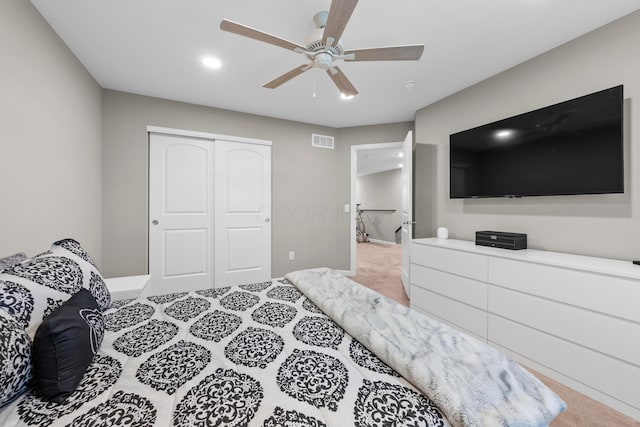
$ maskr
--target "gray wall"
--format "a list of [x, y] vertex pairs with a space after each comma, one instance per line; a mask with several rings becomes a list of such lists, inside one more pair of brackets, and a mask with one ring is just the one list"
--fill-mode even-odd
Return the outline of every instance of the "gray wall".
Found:
[[[640, 259], [640, 130], [640, 116], [638, 112], [638, 98], [640, 94], [640, 56], [637, 51], [640, 40], [640, 12], [636, 12], [613, 23], [418, 111], [416, 115], [416, 142], [438, 145], [437, 163], [436, 214], [434, 227], [446, 225], [452, 238], [474, 240], [474, 231], [484, 229], [527, 233], [530, 248], [623, 259]], [[625, 104], [625, 193], [621, 195], [602, 195], [535, 197], [512, 199], [452, 200], [448, 198], [448, 139], [453, 133], [620, 84], [624, 84]], [[416, 195], [421, 186], [417, 182]]]
[[438, 146], [434, 145], [420, 144], [416, 144], [414, 152], [414, 174], [413, 189], [414, 195], [413, 204], [415, 224], [413, 234], [414, 238], [435, 237], [436, 198], [437, 180], [437, 152]]
[[48, 248], [54, 240], [68, 236], [78, 239], [100, 264], [101, 257], [101, 89], [28, 0], [1, 0], [0, 7], [0, 115], [0, 256], [19, 251], [33, 255]]
[[362, 209], [388, 209], [395, 210], [391, 212], [373, 211], [365, 211], [362, 215], [366, 231], [370, 238], [395, 243], [395, 230], [401, 225], [402, 219], [402, 168], [357, 177], [356, 188], [356, 201], [361, 204]]
[[[344, 148], [353, 141], [360, 141], [357, 135], [363, 134], [362, 143], [372, 143], [369, 132], [385, 136], [380, 142], [400, 141], [405, 135], [396, 132], [398, 125], [387, 125], [350, 129], [337, 129], [259, 116], [106, 90], [103, 96], [104, 123], [103, 130], [103, 244], [104, 274], [108, 277], [142, 274], [147, 271], [148, 261], [147, 234], [148, 222], [148, 142], [146, 126], [151, 125], [271, 140], [273, 177], [272, 186], [273, 225], [272, 232], [272, 276], [281, 276], [292, 270], [323, 266], [344, 269], [349, 268], [349, 229], [347, 224], [350, 215], [343, 212], [343, 203], [349, 203], [349, 154], [343, 159]], [[336, 136], [336, 150], [330, 150], [311, 147], [311, 133]], [[292, 249], [296, 255], [295, 261], [288, 261], [288, 253]]]
[[[148, 148], [147, 125], [151, 125], [272, 140], [272, 195], [273, 207], [272, 250], [272, 275], [279, 276], [296, 269], [326, 265], [335, 265], [336, 225], [335, 201], [336, 197], [335, 150], [311, 148], [311, 132], [335, 136], [334, 129], [142, 96], [106, 90], [104, 94], [103, 207], [103, 235], [104, 273], [107, 277], [140, 274], [147, 272], [148, 186]], [[291, 249], [296, 252], [296, 259], [288, 262], [288, 253]]]

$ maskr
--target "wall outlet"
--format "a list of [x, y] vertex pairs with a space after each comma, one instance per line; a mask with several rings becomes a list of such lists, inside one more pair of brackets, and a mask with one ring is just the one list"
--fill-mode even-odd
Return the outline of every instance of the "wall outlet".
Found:
[[344, 204], [344, 213], [349, 213], [350, 211], [350, 205], [348, 204]]
[[289, 251], [288, 257], [289, 261], [291, 261], [295, 259], [295, 252], [293, 251]]

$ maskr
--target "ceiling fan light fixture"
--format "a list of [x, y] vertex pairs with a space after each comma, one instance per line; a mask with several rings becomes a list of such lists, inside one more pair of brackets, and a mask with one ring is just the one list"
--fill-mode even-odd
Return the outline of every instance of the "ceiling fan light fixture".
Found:
[[340, 97], [344, 100], [349, 100], [353, 99], [355, 95], [350, 95], [343, 93], [341, 93]]
[[329, 69], [332, 65], [333, 61], [333, 59], [332, 55], [326, 52], [321, 52], [316, 55], [315, 56], [314, 60], [316, 67], [325, 70]]

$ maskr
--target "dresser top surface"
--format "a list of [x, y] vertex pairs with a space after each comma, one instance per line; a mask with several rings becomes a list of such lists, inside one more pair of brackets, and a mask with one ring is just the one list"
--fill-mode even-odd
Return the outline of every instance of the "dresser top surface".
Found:
[[423, 238], [411, 240], [413, 245], [423, 245], [478, 254], [526, 262], [542, 264], [574, 269], [628, 278], [640, 281], [640, 266], [634, 264], [630, 261], [626, 261], [572, 254], [531, 249], [513, 250], [474, 245], [475, 242], [452, 239]]

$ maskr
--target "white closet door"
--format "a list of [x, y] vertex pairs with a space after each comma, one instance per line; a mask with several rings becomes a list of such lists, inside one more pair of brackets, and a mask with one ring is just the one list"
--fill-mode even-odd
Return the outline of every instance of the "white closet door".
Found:
[[215, 282], [217, 287], [247, 283], [266, 281], [271, 278], [271, 146], [215, 140], [215, 166], [216, 170], [215, 189], [215, 230], [216, 234], [215, 245]]
[[151, 277], [149, 293], [154, 295], [166, 293], [211, 288], [213, 283], [214, 254], [213, 235], [213, 180], [214, 152], [213, 141], [209, 140], [175, 135], [156, 134], [152, 133], [150, 137], [149, 190], [149, 265]]

